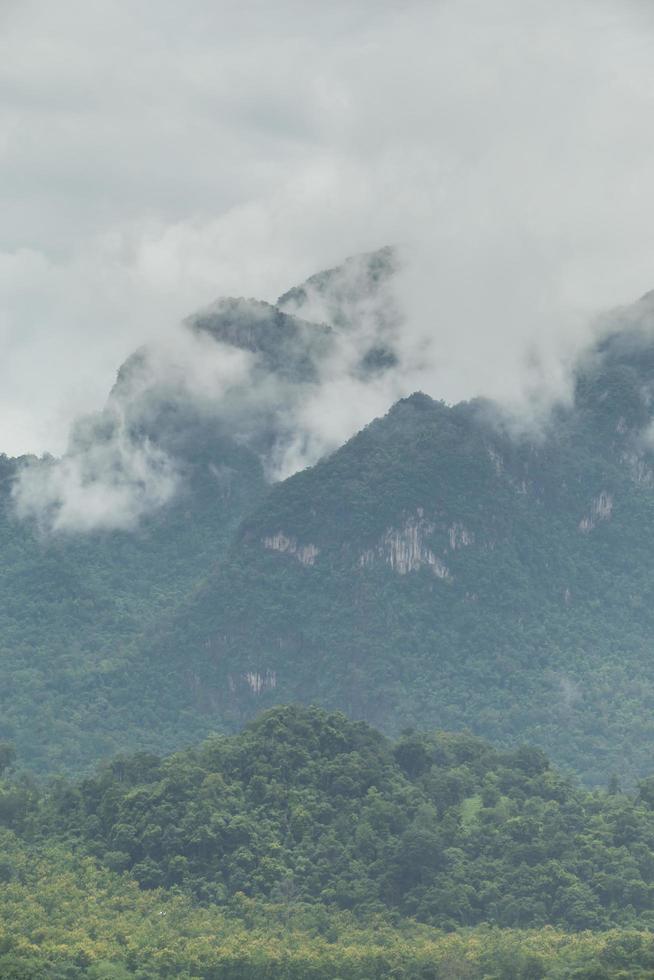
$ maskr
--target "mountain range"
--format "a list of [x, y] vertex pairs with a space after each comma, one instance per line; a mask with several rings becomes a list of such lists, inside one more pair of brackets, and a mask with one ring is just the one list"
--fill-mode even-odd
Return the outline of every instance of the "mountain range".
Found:
[[[0, 695], [0, 736], [15, 743], [22, 765], [38, 771], [85, 771], [100, 759], [123, 750], [171, 751], [212, 731], [234, 732], [262, 709], [292, 700], [341, 710], [394, 736], [406, 729], [468, 730], [506, 748], [529, 741], [591, 785], [605, 783], [614, 772], [627, 784], [648, 772], [654, 740], [654, 368], [653, 295], [608, 318], [596, 342], [577, 359], [570, 401], [555, 404], [538, 426], [520, 424], [501, 407], [482, 398], [450, 406], [419, 392], [403, 398], [340, 447], [314, 442], [302, 419], [325, 377], [339, 372], [354, 384], [381, 383], [399, 369], [402, 321], [391, 290], [399, 258], [386, 248], [314, 277], [270, 305], [243, 299], [222, 300], [186, 321], [193, 361], [143, 348], [122, 366], [104, 412], [78, 423], [62, 459], [0, 458], [0, 637], [4, 681]], [[236, 382], [204, 370], [216, 353], [236, 366]]]

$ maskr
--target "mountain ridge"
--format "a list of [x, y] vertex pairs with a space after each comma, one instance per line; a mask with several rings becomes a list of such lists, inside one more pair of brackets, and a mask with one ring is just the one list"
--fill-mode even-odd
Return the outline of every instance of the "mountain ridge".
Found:
[[[642, 714], [625, 726], [621, 698], [632, 698], [629, 672], [637, 667], [644, 685], [643, 704], [651, 703], [651, 671], [645, 653], [654, 624], [648, 612], [651, 582], [648, 537], [652, 514], [652, 452], [641, 436], [651, 420], [647, 394], [642, 393], [641, 337], [631, 337], [624, 357], [606, 359], [616, 339], [605, 341], [602, 368], [592, 363], [578, 372], [574, 405], [556, 409], [549, 428], [536, 442], [504, 433], [491, 406], [480, 400], [449, 407], [418, 394], [405, 399], [322, 462], [272, 488], [257, 512], [244, 520], [223, 566], [172, 634], [164, 656], [174, 656], [172, 646], [181, 649], [180, 673], [194, 660], [194, 643], [203, 648], [202, 694], [213, 690], [216, 710], [224, 713], [238, 699], [245, 714], [280, 699], [317, 700], [329, 707], [343, 706], [392, 732], [415, 720], [454, 727], [466, 725], [504, 744], [519, 735], [542, 744], [562, 762], [604, 780], [611, 759], [640, 758], [634, 730], [648, 731]], [[604, 633], [601, 645], [614, 685], [611, 697], [587, 683], [586, 673], [602, 662], [591, 646], [598, 616]], [[631, 584], [623, 573], [616, 590], [612, 566], [629, 560], [637, 552], [640, 561]], [[411, 615], [424, 622], [416, 637]], [[618, 742], [609, 749], [605, 741], [618, 731]], [[634, 621], [625, 620], [625, 598]], [[475, 706], [466, 710], [465, 699], [476, 698]], [[515, 683], [516, 671], [529, 695]]]
[[[615, 314], [577, 365], [572, 401], [555, 405], [535, 432], [484, 398], [449, 406], [416, 392], [309, 468], [273, 485], [264, 460], [293, 436], [294, 414], [283, 415], [315, 385], [306, 375], [304, 335], [330, 342], [355, 308], [375, 312], [391, 275], [381, 252], [381, 293], [346, 296], [341, 326], [312, 324], [253, 301], [229, 300], [213, 305], [193, 329], [218, 349], [262, 358], [243, 377], [256, 380], [252, 404], [238, 387], [213, 405], [210, 385], [195, 398], [179, 362], [159, 378], [143, 351], [127, 362], [105, 412], [75, 428], [66, 462], [83, 486], [99, 460], [105, 472], [139, 486], [144, 446], [175, 460], [173, 494], [152, 512], [137, 514], [132, 525], [79, 534], [74, 528], [43, 536], [30, 520], [16, 521], [12, 484], [20, 464], [5, 459], [1, 538], [4, 551], [3, 656], [10, 683], [0, 697], [0, 735], [15, 739], [24, 758], [40, 768], [86, 768], [104, 754], [135, 747], [170, 750], [213, 729], [231, 731], [278, 700], [301, 700], [345, 710], [394, 734], [406, 726], [469, 728], [503, 746], [526, 740], [545, 747], [559, 765], [578, 769], [590, 783], [604, 783], [613, 769], [632, 780], [646, 772], [654, 731], [647, 714], [654, 701], [654, 669], [649, 655], [653, 634], [654, 443], [650, 440], [654, 364], [649, 300]], [[378, 350], [389, 322], [377, 321], [360, 350]], [[296, 361], [285, 364], [284, 344], [299, 338]], [[40, 474], [57, 473], [57, 460], [40, 463]], [[40, 704], [38, 727], [24, 724]], [[52, 738], [44, 742], [42, 725], [51, 725]], [[357, 282], [348, 271], [338, 287]], [[287, 340], [275, 347], [279, 329]]]

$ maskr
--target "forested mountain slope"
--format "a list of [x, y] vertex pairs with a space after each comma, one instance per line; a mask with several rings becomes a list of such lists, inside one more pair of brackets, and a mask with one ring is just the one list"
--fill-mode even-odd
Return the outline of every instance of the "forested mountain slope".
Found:
[[0, 646], [4, 682], [0, 690], [0, 736], [15, 741], [23, 763], [42, 770], [79, 770], [121, 749], [168, 751], [212, 730], [236, 730], [263, 707], [290, 700], [321, 703], [396, 733], [407, 725], [471, 730], [505, 746], [528, 739], [592, 782], [605, 783], [614, 770], [631, 780], [647, 772], [654, 738], [654, 478], [653, 427], [654, 349], [651, 295], [613, 318], [612, 327], [576, 367], [574, 400], [554, 408], [538, 427], [518, 426], [498, 406], [480, 400], [449, 406], [418, 393], [401, 401], [335, 452], [288, 479], [274, 483], [289, 450], [306, 442], [302, 411], [336, 367], [359, 384], [400, 368], [402, 323], [390, 289], [399, 260], [386, 248], [313, 277], [271, 305], [243, 299], [223, 299], [188, 320], [184, 345], [163, 363], [160, 350], [141, 349], [122, 366], [105, 411], [76, 425], [63, 460], [2, 460], [0, 495]]
[[542, 432], [525, 437], [510, 433], [495, 405], [477, 401], [449, 407], [420, 394], [404, 400], [327, 459], [275, 486], [255, 513], [245, 519], [229, 554], [151, 653], [177, 669], [200, 708], [235, 725], [267, 704], [297, 699], [343, 708], [392, 732], [408, 724], [470, 729], [504, 744], [527, 738], [592, 781], [604, 782], [613, 769], [632, 777], [649, 770], [654, 729], [654, 463], [651, 438], [654, 349], [650, 334], [634, 324], [607, 337], [577, 369], [574, 403], [555, 410]]
[[[254, 508], [268, 488], [269, 475], [294, 439], [294, 406], [318, 384], [321, 362], [332, 355], [335, 333], [329, 322], [310, 323], [268, 304], [244, 299], [223, 299], [189, 318], [176, 346], [140, 348], [121, 366], [104, 410], [75, 424], [63, 458], [0, 458], [0, 738], [14, 740], [22, 762], [40, 770], [79, 770], [121, 749], [147, 747], [164, 752], [223, 724], [180, 698], [178, 677], [158, 663], [153, 670], [140, 654], [144, 642], [209, 575], [231, 541], [241, 518]], [[352, 259], [347, 271], [349, 311], [354, 315], [359, 301], [376, 310], [375, 289], [391, 275], [391, 251]]]
[[[11, 494], [12, 481], [20, 462], [0, 458], [0, 650], [2, 674], [0, 689], [0, 738], [13, 740], [23, 761], [48, 770], [81, 768], [128, 745], [174, 748], [194, 730], [193, 719], [178, 719], [177, 703], [168, 708], [157, 692], [150, 694], [133, 662], [139, 657], [137, 641], [195, 587], [221, 555], [245, 508], [256, 501], [264, 486], [259, 461], [248, 452], [215, 439], [189, 448], [189, 477], [183, 495], [143, 521], [137, 529], [57, 534], [43, 533], [34, 523], [17, 520]], [[196, 730], [207, 731], [203, 723]]]

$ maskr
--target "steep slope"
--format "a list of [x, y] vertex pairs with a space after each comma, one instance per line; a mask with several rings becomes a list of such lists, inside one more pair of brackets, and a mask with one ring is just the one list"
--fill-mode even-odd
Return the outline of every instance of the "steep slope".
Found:
[[332, 337], [332, 330], [325, 324], [308, 322], [281, 312], [278, 308], [266, 303], [233, 298], [220, 300], [211, 307], [196, 314], [187, 321], [189, 328], [196, 332], [208, 334], [218, 341], [260, 355], [262, 369], [297, 382], [316, 381], [320, 360], [327, 354]]
[[0, 737], [14, 741], [22, 761], [38, 769], [80, 769], [117, 750], [147, 745], [159, 749], [176, 747], [191, 731], [206, 732], [206, 725], [194, 729], [192, 719], [179, 722], [176, 703], [169, 707], [157, 694], [149, 698], [138, 669], [137, 640], [196, 586], [221, 555], [245, 510], [254, 504], [264, 489], [260, 465], [252, 454], [220, 440], [192, 444], [183, 493], [162, 509], [142, 520], [137, 529], [45, 534], [31, 522], [18, 521], [10, 491], [21, 462], [0, 458], [0, 547], [3, 557], [0, 567], [0, 645], [3, 679], [0, 689]]
[[41, 769], [80, 769], [115, 750], [142, 747], [165, 751], [213, 729], [235, 729], [264, 706], [295, 699], [341, 708], [394, 734], [406, 724], [471, 729], [504, 744], [528, 738], [596, 782], [617, 770], [631, 778], [648, 770], [654, 727], [649, 717], [654, 698], [652, 391], [654, 387], [651, 295], [619, 315], [613, 329], [577, 368], [574, 402], [556, 409], [540, 432], [522, 436], [495, 405], [479, 401], [450, 407], [418, 394], [404, 400], [332, 455], [281, 484], [268, 485], [287, 449], [304, 442], [303, 409], [326, 377], [364, 378], [393, 370], [400, 318], [392, 303], [391, 283], [398, 257], [388, 249], [352, 259], [285, 294], [276, 307], [250, 300], [222, 300], [188, 320], [186, 341], [165, 356], [158, 350], [140, 350], [122, 366], [105, 411], [76, 425], [63, 460], [3, 461], [0, 494], [0, 644], [5, 682], [0, 692], [0, 736], [16, 741], [23, 762]]
[[574, 405], [558, 409], [537, 439], [509, 435], [495, 406], [478, 402], [448, 407], [419, 394], [402, 402], [326, 460], [273, 488], [259, 510], [244, 522], [229, 557], [175, 622], [152, 655], [176, 665], [191, 704], [234, 726], [265, 705], [296, 699], [342, 708], [393, 733], [407, 724], [470, 729], [505, 744], [523, 738], [547, 748], [558, 762], [573, 766], [592, 782], [606, 780], [613, 769], [632, 776], [648, 771], [654, 734], [650, 713], [654, 700], [654, 466], [650, 438], [654, 351], [649, 333], [631, 323], [602, 342], [577, 372]]
[[[138, 350], [121, 366], [104, 410], [75, 424], [63, 458], [0, 460], [0, 653], [4, 682], [0, 689], [0, 737], [15, 740], [22, 760], [38, 769], [79, 769], [116, 750], [145, 745], [162, 751], [203, 733], [216, 722], [193, 709], [181, 712], [177, 677], [141, 661], [138, 645], [181, 600], [187, 600], [223, 555], [242, 517], [256, 507], [287, 448], [296, 443], [298, 408], [320, 381], [323, 365], [333, 359], [339, 342], [332, 324], [309, 322], [268, 304], [243, 299], [223, 299], [189, 318], [181, 337]], [[363, 277], [359, 286], [371, 300], [381, 273], [364, 271], [379, 264], [376, 253], [352, 261]], [[365, 334], [361, 356], [366, 357], [374, 340]]]
[[336, 333], [354, 339], [358, 357], [351, 366], [359, 376], [366, 378], [384, 373], [398, 365], [397, 335], [402, 319], [394, 292], [394, 279], [401, 266], [401, 260], [397, 249], [387, 246], [376, 251], [350, 257], [341, 265], [314, 275], [301, 285], [293, 288], [277, 299], [277, 307], [285, 313], [303, 317], [313, 321], [329, 324]]

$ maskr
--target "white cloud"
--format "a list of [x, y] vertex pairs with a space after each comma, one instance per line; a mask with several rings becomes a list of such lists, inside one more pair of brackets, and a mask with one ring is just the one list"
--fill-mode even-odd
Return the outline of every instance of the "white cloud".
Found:
[[339, 370], [350, 355], [343, 347], [325, 376], [329, 382], [292, 410], [302, 422], [295, 451], [278, 464], [285, 471], [346, 435], [414, 386], [451, 401], [481, 393], [520, 403], [566, 387], [561, 363], [583, 340], [594, 312], [639, 295], [654, 284], [654, 145], [650, 135], [654, 103], [654, 28], [648, 6], [629, 0], [448, 0], [402, 4], [355, 2], [315, 6], [288, 0], [275, 4], [196, 1], [185, 9], [169, 0], [75, 0], [63, 5], [26, 0], [2, 6], [0, 184], [4, 218], [0, 232], [0, 450], [62, 452], [72, 418], [102, 405], [119, 363], [140, 343], [174, 342], [177, 321], [222, 293], [274, 299], [279, 292], [344, 256], [388, 242], [403, 242], [413, 257], [399, 285], [405, 318], [401, 374], [366, 385]]
[[99, 438], [84, 447], [83, 451], [70, 453], [58, 460], [29, 462], [21, 468], [13, 488], [17, 516], [21, 519], [32, 519], [46, 532], [117, 530], [132, 530], [140, 518], [170, 501], [178, 490], [179, 480], [173, 459], [146, 439], [134, 440], [126, 429], [122, 418], [116, 417], [111, 419], [114, 429], [108, 439]]

